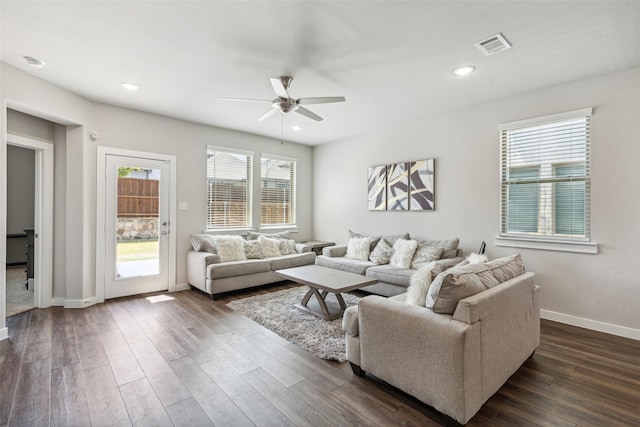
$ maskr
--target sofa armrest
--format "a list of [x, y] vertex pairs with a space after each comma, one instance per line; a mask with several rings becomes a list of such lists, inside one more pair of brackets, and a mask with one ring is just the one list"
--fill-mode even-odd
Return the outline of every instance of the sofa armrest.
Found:
[[207, 266], [210, 264], [219, 263], [220, 259], [219, 255], [206, 252], [198, 252], [191, 250], [187, 254], [187, 275], [188, 283], [204, 291], [207, 291], [206, 284]]
[[358, 320], [358, 306], [351, 306], [346, 309], [343, 315], [342, 324], [342, 328], [345, 332], [353, 337], [357, 337], [359, 335]]
[[295, 248], [297, 253], [304, 253], [311, 252], [312, 250], [311, 246], [306, 244], [300, 243], [296, 243]]
[[335, 246], [331, 246], [323, 248], [323, 252], [321, 253], [325, 256], [330, 257], [343, 257], [346, 255], [347, 249], [347, 245], [333, 245]]

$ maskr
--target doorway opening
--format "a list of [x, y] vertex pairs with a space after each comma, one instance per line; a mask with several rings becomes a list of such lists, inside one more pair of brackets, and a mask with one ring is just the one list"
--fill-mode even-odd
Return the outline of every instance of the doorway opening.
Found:
[[46, 307], [51, 305], [52, 286], [52, 269], [53, 195], [53, 144], [16, 135], [9, 134], [7, 140], [7, 226], [6, 313], [7, 317], [38, 307]]

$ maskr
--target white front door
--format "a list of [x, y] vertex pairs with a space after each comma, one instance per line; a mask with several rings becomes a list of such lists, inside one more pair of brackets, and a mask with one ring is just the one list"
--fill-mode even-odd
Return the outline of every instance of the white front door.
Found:
[[105, 299], [150, 292], [168, 290], [169, 286], [169, 239], [170, 225], [169, 221], [171, 169], [169, 161], [109, 154], [106, 156], [105, 221]]

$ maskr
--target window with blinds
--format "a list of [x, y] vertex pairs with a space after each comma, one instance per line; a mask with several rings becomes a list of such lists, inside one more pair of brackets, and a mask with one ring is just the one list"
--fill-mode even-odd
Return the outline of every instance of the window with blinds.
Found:
[[576, 111], [500, 125], [501, 153], [501, 237], [535, 238], [558, 241], [569, 240], [590, 241], [590, 126], [591, 108]]
[[207, 154], [207, 205], [206, 226], [207, 230], [226, 228], [245, 228], [251, 226], [252, 161], [253, 153], [222, 149], [215, 147], [208, 147]]
[[263, 155], [261, 159], [261, 226], [280, 225], [294, 225], [296, 221], [295, 196], [296, 164], [296, 160], [266, 155]]

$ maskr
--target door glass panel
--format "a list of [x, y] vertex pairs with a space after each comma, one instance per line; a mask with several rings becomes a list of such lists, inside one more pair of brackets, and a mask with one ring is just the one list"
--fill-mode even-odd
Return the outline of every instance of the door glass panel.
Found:
[[160, 169], [151, 169], [140, 167], [118, 166], [116, 233], [116, 280], [144, 276], [159, 275], [160, 271], [159, 224], [159, 205]]

